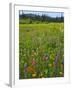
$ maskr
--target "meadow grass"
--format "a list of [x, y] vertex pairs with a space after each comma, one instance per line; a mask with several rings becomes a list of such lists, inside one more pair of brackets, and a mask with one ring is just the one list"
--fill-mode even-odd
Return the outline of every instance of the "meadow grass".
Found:
[[42, 23], [38, 24], [19, 24], [19, 77], [20, 79], [35, 78], [41, 78], [58, 77], [63, 77], [64, 75], [64, 23], [51, 23], [45, 24]]

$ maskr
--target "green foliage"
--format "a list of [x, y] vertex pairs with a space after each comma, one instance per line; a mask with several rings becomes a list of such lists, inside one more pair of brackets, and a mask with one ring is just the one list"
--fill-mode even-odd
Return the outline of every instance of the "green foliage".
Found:
[[[44, 23], [46, 24], [40, 23], [42, 24], [19, 24], [19, 77], [20, 79], [29, 78], [41, 78], [46, 77], [44, 78], [51, 77], [63, 77], [64, 75], [64, 66], [63, 62], [64, 56], [63, 57], [64, 53], [64, 49], [63, 51], [64, 47], [64, 23], [50, 23], [48, 24]], [[56, 63], [56, 59], [58, 52], [60, 52], [57, 62]], [[29, 19], [27, 22], [29, 22], [30, 23]]]

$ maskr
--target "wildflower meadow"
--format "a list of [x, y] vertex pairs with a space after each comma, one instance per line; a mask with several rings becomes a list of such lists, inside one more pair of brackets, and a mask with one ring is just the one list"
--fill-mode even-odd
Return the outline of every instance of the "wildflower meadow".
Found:
[[[56, 21], [47, 22], [43, 20], [43, 21], [40, 21], [35, 19], [37, 17], [33, 17], [34, 19], [28, 17], [24, 18], [26, 19], [20, 18], [19, 19], [20, 23], [19, 24], [19, 79], [23, 79], [44, 78], [48, 78], [63, 77], [64, 75], [64, 23], [63, 21], [59, 22], [61, 21], [54, 22]], [[31, 20], [30, 22], [28, 21]], [[41, 20], [41, 16], [40, 19]], [[30, 23], [27, 23], [28, 22]]]

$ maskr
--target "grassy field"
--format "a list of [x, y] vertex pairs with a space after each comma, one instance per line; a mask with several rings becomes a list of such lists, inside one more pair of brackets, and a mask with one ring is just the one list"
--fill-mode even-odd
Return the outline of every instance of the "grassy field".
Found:
[[58, 77], [63, 77], [64, 75], [64, 23], [50, 23], [46, 24], [19, 24], [19, 77], [20, 79], [35, 78], [41, 78]]

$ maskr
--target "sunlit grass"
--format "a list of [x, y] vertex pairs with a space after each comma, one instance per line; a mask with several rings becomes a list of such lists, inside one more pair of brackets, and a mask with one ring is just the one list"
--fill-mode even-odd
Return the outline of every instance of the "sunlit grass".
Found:
[[44, 77], [42, 78], [55, 77], [63, 77], [64, 75], [64, 55], [63, 57], [64, 53], [64, 24], [62, 23], [50, 23], [48, 24], [20, 24], [19, 27], [19, 77], [20, 79], [29, 78], [40, 78]]

